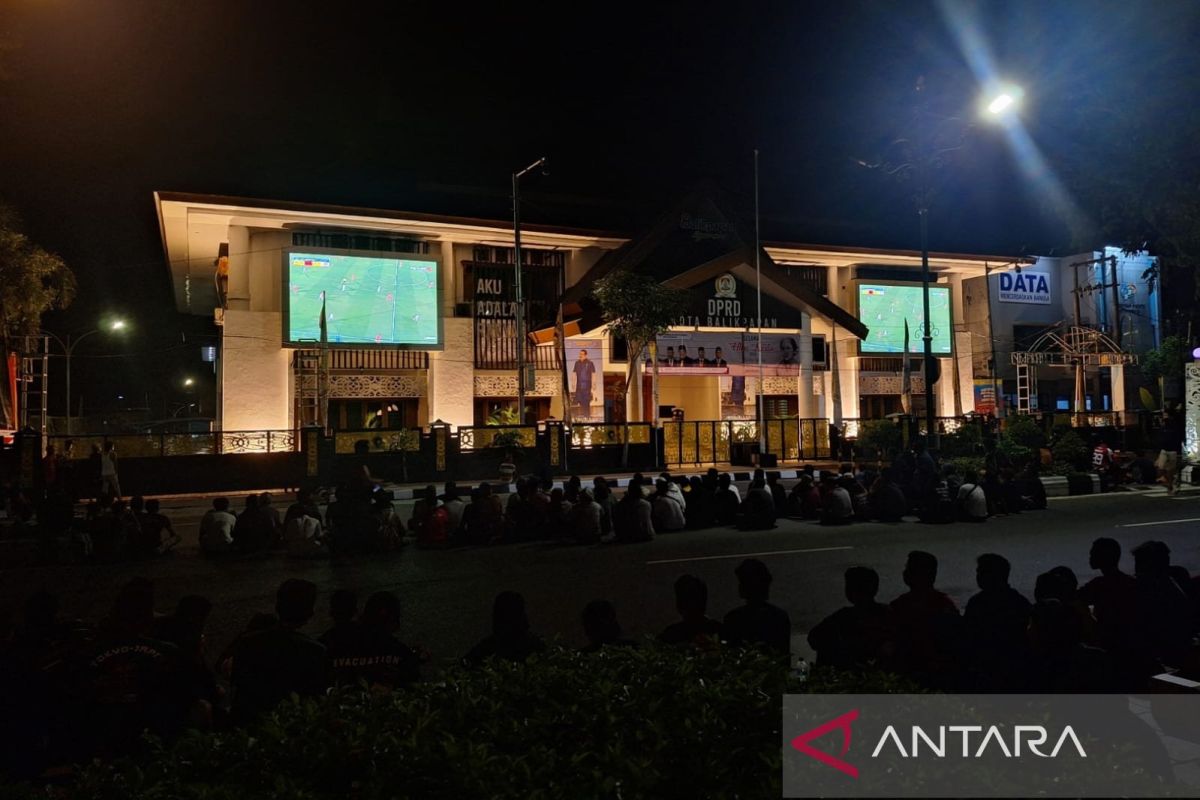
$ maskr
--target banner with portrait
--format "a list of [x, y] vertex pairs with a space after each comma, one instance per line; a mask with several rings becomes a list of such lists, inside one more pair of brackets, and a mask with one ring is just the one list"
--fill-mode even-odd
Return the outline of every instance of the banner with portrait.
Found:
[[565, 347], [566, 366], [571, 400], [571, 419], [575, 422], [604, 422], [602, 358], [602, 340], [568, 338]]
[[[757, 332], [740, 331], [720, 332], [671, 332], [657, 336], [658, 366], [660, 374], [706, 374], [740, 376], [758, 375], [759, 367], [758, 356], [759, 336]], [[771, 376], [794, 376], [799, 374], [801, 362], [801, 336], [797, 333], [762, 333], [762, 373]], [[813, 336], [814, 363], [824, 363], [824, 337]]]

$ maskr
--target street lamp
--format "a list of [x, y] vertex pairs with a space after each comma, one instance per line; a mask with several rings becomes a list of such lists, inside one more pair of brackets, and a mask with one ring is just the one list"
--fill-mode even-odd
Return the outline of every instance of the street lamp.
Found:
[[[932, 339], [930, 313], [930, 288], [931, 276], [929, 266], [928, 241], [928, 221], [930, 194], [927, 171], [929, 167], [926, 156], [920, 151], [923, 132], [924, 94], [924, 80], [919, 80], [916, 88], [919, 98], [917, 113], [916, 138], [918, 142], [916, 164], [918, 178], [922, 279], [922, 295], [924, 326], [922, 338], [923, 347], [924, 389], [926, 434], [931, 440], [935, 431], [935, 419], [933, 393], [933, 368]], [[992, 119], [1003, 118], [1014, 112], [1024, 92], [1014, 85], [996, 88], [985, 100], [983, 108]]]
[[190, 377], [184, 378], [183, 385], [185, 387], [191, 387], [195, 384], [195, 380]]
[[41, 332], [56, 341], [63, 350], [65, 358], [66, 392], [66, 413], [67, 435], [72, 434], [71, 375], [71, 359], [75, 347], [87, 337], [99, 332], [120, 332], [127, 328], [126, 321], [118, 318], [111, 321], [106, 325], [85, 332], [74, 338], [68, 334], [65, 339], [49, 331]]
[[519, 181], [522, 176], [541, 166], [543, 174], [547, 174], [547, 157], [542, 157], [525, 168], [512, 174], [513, 225], [514, 229], [514, 261], [515, 273], [514, 282], [516, 313], [516, 325], [518, 396], [518, 424], [525, 425], [525, 317], [522, 278]]

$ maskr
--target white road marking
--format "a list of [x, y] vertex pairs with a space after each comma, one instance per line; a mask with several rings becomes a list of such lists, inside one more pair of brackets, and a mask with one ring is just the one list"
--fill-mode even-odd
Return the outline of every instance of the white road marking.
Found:
[[1148, 522], [1119, 525], [1115, 527], [1129, 528], [1140, 527], [1163, 525], [1190, 522], [1200, 522], [1200, 517], [1195, 518], [1189, 518], [1173, 520], [1169, 520]]
[[749, 553], [695, 557], [649, 561], [644, 562], [648, 565], [689, 562], [697, 561], [731, 559], [764, 556], [822, 552], [854, 549], [854, 546], [841, 546], [837, 547], [831, 547]]

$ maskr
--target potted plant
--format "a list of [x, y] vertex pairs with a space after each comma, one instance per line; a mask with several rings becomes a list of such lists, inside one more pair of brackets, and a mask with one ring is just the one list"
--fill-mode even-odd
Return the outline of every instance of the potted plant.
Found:
[[497, 432], [492, 439], [490, 446], [494, 448], [505, 448], [504, 459], [499, 466], [499, 478], [505, 483], [512, 483], [516, 473], [515, 454], [523, 448], [520, 429], [513, 428]]

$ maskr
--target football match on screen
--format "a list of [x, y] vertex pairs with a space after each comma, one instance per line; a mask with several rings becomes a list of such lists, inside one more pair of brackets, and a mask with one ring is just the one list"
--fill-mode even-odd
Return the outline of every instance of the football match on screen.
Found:
[[293, 252], [288, 257], [288, 341], [320, 341], [321, 309], [324, 301], [327, 339], [330, 344], [353, 344], [404, 345], [435, 344], [439, 342], [437, 266], [435, 261]]

